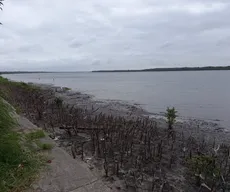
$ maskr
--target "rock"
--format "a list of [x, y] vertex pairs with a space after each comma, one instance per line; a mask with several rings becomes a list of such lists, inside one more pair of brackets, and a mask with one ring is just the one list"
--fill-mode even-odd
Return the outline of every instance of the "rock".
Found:
[[90, 170], [93, 170], [94, 168], [91, 164], [89, 167]]

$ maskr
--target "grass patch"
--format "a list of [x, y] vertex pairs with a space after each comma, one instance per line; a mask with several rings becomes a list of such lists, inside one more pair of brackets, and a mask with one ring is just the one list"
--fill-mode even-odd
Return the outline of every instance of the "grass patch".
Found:
[[28, 133], [25, 135], [28, 140], [34, 140], [42, 138], [46, 137], [45, 136], [45, 134], [43, 130], [38, 130], [36, 131], [35, 131]]
[[20, 114], [21, 112], [21, 108], [18, 106], [16, 106], [14, 107], [17, 114]]
[[41, 148], [43, 150], [51, 150], [53, 147], [53, 145], [48, 143], [43, 143], [39, 141], [37, 142], [36, 143], [40, 149]]
[[21, 191], [26, 188], [31, 184], [33, 180], [37, 178], [39, 171], [46, 161], [46, 159], [42, 154], [37, 152], [38, 153], [31, 152], [29, 149], [25, 150], [18, 150], [14, 149], [14, 152], [17, 152], [11, 155], [15, 161], [9, 162], [1, 162], [0, 165], [0, 192], [17, 192]]
[[0, 97], [0, 137], [3, 136], [12, 130], [12, 128], [16, 125], [16, 121], [14, 120], [10, 114], [13, 110], [11, 106], [9, 105]]
[[26, 82], [21, 82], [11, 81], [6, 78], [5, 78], [1, 76], [0, 77], [0, 85], [4, 85], [10, 87], [16, 87], [29, 91], [35, 91], [40, 89], [39, 87], [32, 84], [24, 83]]
[[72, 89], [68, 87], [63, 87], [64, 92], [65, 91], [68, 91]]
[[[23, 135], [15, 132], [14, 133], [13, 129], [16, 124], [15, 120], [12, 117], [10, 112], [12, 108], [0, 98], [0, 192], [18, 192], [23, 191], [26, 187], [30, 185], [32, 181], [36, 178], [41, 168], [44, 164], [46, 160], [42, 154], [37, 152], [32, 151], [30, 147], [26, 147], [27, 140], [25, 140]], [[35, 138], [33, 137], [41, 136], [41, 132], [34, 134], [30, 135], [30, 138]]]
[[2, 90], [1, 88], [0, 93], [0, 97], [4, 98], [8, 98], [7, 97], [9, 93], [8, 92], [10, 91], [6, 90]]

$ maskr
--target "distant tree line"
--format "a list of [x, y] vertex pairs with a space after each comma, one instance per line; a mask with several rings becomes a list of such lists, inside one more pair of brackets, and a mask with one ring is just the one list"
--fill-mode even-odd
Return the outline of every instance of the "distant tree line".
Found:
[[190, 67], [174, 68], [163, 68], [149, 69], [145, 69], [142, 71], [198, 71], [213, 70], [230, 70], [230, 66], [208, 66], [206, 67]]
[[168, 68], [154, 68], [150, 69], [134, 70], [106, 70], [92, 71], [95, 72], [152, 72], [169, 71], [202, 71], [219, 70], [230, 70], [230, 66], [208, 66], [206, 67], [184, 67]]

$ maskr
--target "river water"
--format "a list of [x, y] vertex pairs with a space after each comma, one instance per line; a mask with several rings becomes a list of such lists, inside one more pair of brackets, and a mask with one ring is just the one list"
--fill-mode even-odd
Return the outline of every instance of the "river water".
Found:
[[53, 84], [55, 85], [68, 87], [72, 89], [93, 95], [98, 99], [105, 99], [122, 100], [138, 104], [143, 108], [150, 112], [158, 114], [165, 112], [166, 108], [174, 106], [179, 113], [180, 117], [187, 118], [194, 118], [204, 120], [209, 120], [217, 122], [227, 128], [230, 127], [230, 71], [196, 71], [192, 72], [140, 72], [106, 73], [78, 72], [80, 73], [49, 73], [27, 74], [9, 74], [3, 76], [12, 80], [28, 82]]

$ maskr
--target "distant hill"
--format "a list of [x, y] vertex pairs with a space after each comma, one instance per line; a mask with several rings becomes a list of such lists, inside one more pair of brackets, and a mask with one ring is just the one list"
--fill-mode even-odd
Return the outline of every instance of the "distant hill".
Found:
[[94, 72], [157, 72], [166, 71], [164, 72], [169, 71], [203, 71], [220, 70], [230, 70], [230, 66], [208, 66], [206, 67], [186, 67], [170, 68], [154, 68], [150, 69], [134, 70], [105, 70], [91, 71]]

